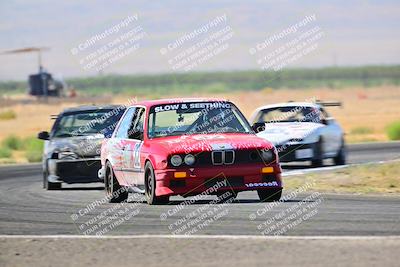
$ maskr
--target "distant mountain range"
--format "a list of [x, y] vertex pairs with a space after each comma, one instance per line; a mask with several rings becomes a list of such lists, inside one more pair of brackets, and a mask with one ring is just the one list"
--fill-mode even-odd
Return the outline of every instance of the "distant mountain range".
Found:
[[[275, 53], [267, 62], [275, 60], [285, 62], [283, 68], [298, 67], [347, 66], [389, 64], [400, 64], [400, 3], [396, 1], [302, 1], [183, 1], [130, 1], [126, 0], [108, 1], [33, 1], [11, 0], [0, 2], [0, 51], [30, 46], [49, 46], [52, 50], [43, 54], [44, 66], [56, 75], [66, 77], [92, 76], [97, 74], [101, 64], [111, 58], [111, 63], [103, 66], [102, 74], [140, 74], [147, 73], [184, 72], [185, 66], [192, 64], [192, 71], [262, 69], [258, 61], [263, 57], [268, 57]], [[0, 55], [0, 80], [25, 80], [27, 75], [37, 71], [37, 54], [15, 54], [13, 55]], [[303, 47], [304, 49], [292, 54], [296, 37], [301, 42], [311, 40], [312, 36], [302, 39], [308, 31], [317, 27], [323, 35]], [[254, 54], [251, 49], [256, 49], [269, 38], [281, 35], [274, 43]], [[114, 43], [114, 48], [123, 44], [125, 48], [111, 56], [110, 43]], [[306, 18], [315, 15], [315, 19], [302, 26], [302, 21]], [[94, 67], [87, 68], [96, 58], [97, 62]], [[277, 54], [276, 50], [282, 47], [286, 48]], [[98, 50], [107, 45], [109, 50]], [[310, 53], [302, 52], [309, 46]], [[95, 40], [93, 45], [88, 45], [91, 39]], [[136, 15], [138, 19], [127, 19]], [[296, 32], [289, 32], [296, 28]], [[108, 51], [110, 57], [105, 56]]]

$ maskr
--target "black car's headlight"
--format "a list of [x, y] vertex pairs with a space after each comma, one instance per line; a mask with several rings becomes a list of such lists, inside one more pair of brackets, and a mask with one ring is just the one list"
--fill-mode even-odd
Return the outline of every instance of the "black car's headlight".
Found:
[[51, 153], [50, 158], [51, 159], [58, 159], [59, 158], [58, 153], [60, 152], [57, 151], [55, 151]]
[[176, 167], [180, 166], [181, 165], [183, 161], [181, 156], [179, 155], [173, 155], [170, 160], [171, 164]]

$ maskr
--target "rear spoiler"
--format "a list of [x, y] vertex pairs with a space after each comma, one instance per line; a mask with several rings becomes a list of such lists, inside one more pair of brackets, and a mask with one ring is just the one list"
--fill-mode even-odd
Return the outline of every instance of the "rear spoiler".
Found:
[[342, 102], [336, 101], [326, 101], [316, 100], [315, 103], [322, 106], [327, 107], [343, 107]]

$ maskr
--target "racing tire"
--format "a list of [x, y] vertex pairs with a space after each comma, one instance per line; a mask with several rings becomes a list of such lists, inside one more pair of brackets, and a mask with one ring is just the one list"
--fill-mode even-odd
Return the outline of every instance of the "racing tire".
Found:
[[115, 177], [112, 166], [109, 162], [107, 162], [106, 167], [106, 171], [104, 184], [106, 196], [108, 200], [109, 203], [117, 203], [126, 202], [128, 198], [128, 192], [126, 188], [120, 186], [119, 182], [118, 181]]
[[147, 162], [145, 165], [145, 194], [146, 200], [149, 205], [154, 205], [167, 204], [169, 201], [169, 196], [156, 196], [156, 179], [153, 167], [151, 163]]
[[322, 145], [322, 139], [318, 139], [320, 140], [314, 145], [313, 158], [311, 161], [312, 167], [322, 167], [323, 165]]
[[60, 190], [62, 187], [62, 183], [53, 183], [48, 181], [48, 174], [46, 170], [44, 173], [43, 171], [43, 188], [47, 190]]
[[258, 195], [261, 202], [270, 202], [279, 201], [282, 195], [282, 189], [265, 189], [261, 190], [257, 190]]
[[335, 165], [344, 165], [346, 164], [346, 160], [347, 154], [346, 147], [344, 141], [342, 141], [342, 145], [336, 157], [333, 158], [333, 160]]

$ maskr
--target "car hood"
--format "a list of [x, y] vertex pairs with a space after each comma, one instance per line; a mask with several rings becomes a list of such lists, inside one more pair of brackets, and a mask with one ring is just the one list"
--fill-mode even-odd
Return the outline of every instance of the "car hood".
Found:
[[48, 151], [49, 149], [51, 152], [58, 151], [60, 152], [65, 151], [77, 153], [76, 154], [81, 157], [88, 157], [99, 156], [102, 142], [104, 136], [100, 134], [93, 134], [95, 135], [90, 135], [58, 138], [52, 138], [49, 142]]
[[196, 153], [204, 151], [223, 150], [232, 149], [236, 150], [245, 149], [272, 149], [274, 144], [253, 134], [229, 133], [220, 133], [222, 134], [189, 135], [170, 137], [156, 138], [150, 141], [152, 144], [156, 144], [163, 148], [167, 154]]
[[265, 139], [270, 141], [275, 145], [283, 144], [289, 142], [298, 142], [302, 140], [308, 136], [312, 134], [318, 129], [325, 126], [323, 124], [310, 122], [284, 122], [280, 123], [265, 123], [265, 130], [258, 133], [257, 136]]

